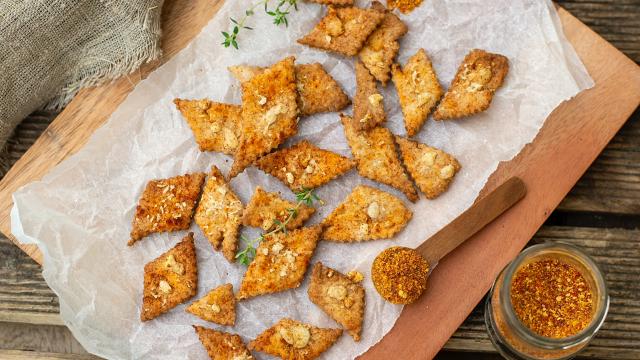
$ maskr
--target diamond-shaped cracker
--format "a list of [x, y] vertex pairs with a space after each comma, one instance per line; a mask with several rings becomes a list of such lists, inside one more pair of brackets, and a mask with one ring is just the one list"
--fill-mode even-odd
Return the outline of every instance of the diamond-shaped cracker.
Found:
[[355, 166], [355, 161], [327, 150], [322, 149], [305, 140], [303, 140], [293, 146], [279, 150], [267, 155], [256, 161], [256, 166], [267, 173], [277, 178], [290, 188], [294, 192], [304, 189], [312, 189], [323, 185], [335, 178], [343, 174]]
[[425, 195], [429, 199], [434, 199], [446, 190], [461, 167], [457, 160], [452, 156], [441, 150], [416, 142], [400, 137], [396, 137], [404, 163], [407, 169], [419, 188]]
[[144, 270], [144, 283], [142, 309], [140, 316], [142, 321], [150, 320], [166, 312], [194, 296], [197, 291], [197, 273], [196, 252], [192, 233], [190, 232], [176, 246], [145, 265]]
[[282, 291], [298, 287], [303, 279], [305, 273], [318, 241], [322, 229], [319, 225], [290, 231], [272, 234], [261, 241], [256, 251], [256, 256], [249, 266], [243, 278], [240, 289], [237, 295], [237, 299], [244, 299], [260, 295]]
[[233, 288], [232, 284], [227, 283], [211, 290], [208, 294], [188, 306], [185, 310], [207, 321], [223, 325], [234, 325], [236, 316], [236, 312], [235, 308], [236, 304], [236, 300], [233, 293]]
[[240, 336], [235, 334], [232, 334], [207, 328], [200, 326], [193, 325], [194, 329], [207, 352], [211, 360], [253, 360], [255, 359], [246, 347]]
[[417, 191], [406, 173], [399, 159], [393, 135], [387, 128], [381, 127], [376, 127], [370, 130], [358, 132], [352, 125], [352, 119], [345, 115], [341, 115], [341, 118], [346, 138], [352, 153], [357, 163], [357, 168], [360, 175], [370, 179], [393, 187], [403, 192], [411, 202], [418, 200]]
[[391, 238], [405, 227], [413, 215], [406, 207], [401, 200], [386, 192], [364, 185], [359, 185], [349, 194], [345, 200], [322, 221], [324, 228], [322, 239], [339, 242], [355, 242]]
[[360, 61], [356, 61], [355, 67], [356, 77], [356, 94], [354, 98], [354, 108], [353, 125], [358, 131], [372, 128], [379, 125], [385, 121], [386, 117], [384, 109], [383, 98], [377, 88], [377, 84], [374, 78]]
[[174, 102], [177, 108], [182, 114], [193, 132], [196, 141], [201, 151], [211, 151], [222, 152], [230, 155], [234, 155], [240, 136], [241, 106], [214, 102], [206, 99], [198, 100], [191, 100], [175, 99]]
[[250, 201], [246, 207], [242, 220], [243, 225], [248, 226], [258, 227], [267, 232], [276, 228], [277, 223], [284, 223], [289, 216], [291, 209], [296, 209], [296, 216], [289, 221], [286, 226], [287, 230], [292, 230], [302, 226], [305, 221], [315, 212], [314, 208], [302, 204], [297, 208], [297, 204], [283, 199], [275, 193], [265, 191], [258, 185]]
[[307, 0], [313, 2], [320, 4], [326, 5], [343, 6], [347, 6], [352, 5], [354, 4], [354, 0]]
[[313, 47], [335, 52], [350, 56], [355, 56], [362, 47], [367, 38], [376, 28], [384, 17], [384, 13], [374, 9], [362, 9], [355, 7], [341, 7], [339, 8], [329, 7], [327, 13], [311, 31], [311, 32], [300, 39], [298, 39], [298, 43]]
[[383, 20], [378, 28], [370, 35], [365, 44], [359, 53], [359, 57], [364, 65], [376, 79], [385, 85], [390, 77], [391, 65], [399, 50], [399, 46], [398, 39], [402, 37], [408, 30], [407, 26], [394, 14], [386, 9], [380, 2], [374, 1], [370, 7], [374, 9], [384, 11], [385, 15]]
[[318, 306], [333, 319], [345, 328], [354, 339], [355, 341], [359, 341], [364, 316], [365, 292], [364, 287], [359, 283], [354, 281], [345, 275], [318, 262], [314, 265], [310, 283], [308, 290], [308, 294], [311, 301]]
[[320, 328], [293, 320], [288, 318], [284, 318], [270, 328], [266, 330], [255, 339], [249, 343], [249, 348], [255, 350], [279, 357], [284, 360], [307, 360], [314, 359], [333, 345], [342, 334], [342, 329], [332, 329]]
[[138, 203], [132, 223], [132, 228], [128, 245], [132, 245], [137, 241], [152, 233], [182, 230], [189, 228], [196, 204], [200, 194], [205, 175], [204, 173], [194, 173], [158, 180], [149, 181]]
[[489, 106], [496, 90], [501, 86], [508, 71], [508, 59], [502, 55], [489, 53], [483, 50], [475, 49], [466, 55], [444, 97], [438, 106], [434, 114], [434, 120], [442, 120], [466, 117], [486, 110]]
[[243, 209], [241, 201], [226, 182], [222, 174], [217, 167], [212, 166], [210, 174], [205, 186], [195, 214], [195, 221], [201, 229], [215, 250], [220, 251], [221, 249], [225, 258], [231, 262], [235, 262], [235, 253], [237, 248], [238, 238], [238, 233], [241, 222]]
[[426, 120], [429, 113], [434, 109], [437, 102], [443, 95], [443, 90], [438, 81], [430, 60], [423, 49], [419, 49], [417, 53], [410, 58], [402, 70], [399, 65], [394, 64], [393, 69], [393, 81], [397, 90], [404, 118], [405, 126], [408, 136], [412, 136], [418, 133], [418, 132]]
[[298, 113], [294, 66], [294, 57], [288, 57], [242, 84], [243, 93], [242, 118], [242, 130], [240, 140], [229, 176], [234, 177], [257, 159], [277, 147], [297, 132]]
[[[311, 64], [300, 64], [295, 66], [296, 80], [296, 87], [298, 91], [298, 106], [301, 115], [310, 115], [325, 112], [333, 112], [341, 110], [350, 104], [350, 100], [340, 86], [324, 69], [319, 63], [313, 63]], [[246, 65], [229, 66], [229, 70], [236, 79], [242, 83], [249, 80], [254, 76], [264, 71], [264, 68]]]

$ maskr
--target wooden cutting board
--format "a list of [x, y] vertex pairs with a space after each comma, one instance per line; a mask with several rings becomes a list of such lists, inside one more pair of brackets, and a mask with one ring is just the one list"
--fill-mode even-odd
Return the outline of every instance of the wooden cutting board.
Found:
[[[405, 308], [392, 331], [361, 358], [370, 359], [400, 358], [405, 359], [433, 357], [486, 292], [497, 274], [524, 246], [640, 103], [640, 67], [563, 9], [558, 9], [566, 36], [573, 45], [596, 83], [595, 87], [560, 105], [550, 116], [533, 142], [511, 161], [502, 163], [486, 184], [483, 193], [491, 190], [509, 177], [518, 176], [527, 184], [528, 194], [521, 202], [442, 260], [429, 279], [429, 288], [420, 301]], [[222, 5], [222, 0], [198, 0], [183, 2], [166, 0], [163, 10], [163, 47], [165, 55], [161, 61], [147, 64], [135, 73], [107, 85], [82, 91], [51, 124], [47, 130], [12, 168], [0, 182], [0, 231], [11, 239], [9, 214], [12, 204], [11, 194], [22, 185], [41, 178], [53, 167], [81, 148], [90, 136], [111, 114], [140, 80], [184, 47], [201, 29]], [[16, 244], [37, 262], [42, 263], [42, 255], [35, 246]]]

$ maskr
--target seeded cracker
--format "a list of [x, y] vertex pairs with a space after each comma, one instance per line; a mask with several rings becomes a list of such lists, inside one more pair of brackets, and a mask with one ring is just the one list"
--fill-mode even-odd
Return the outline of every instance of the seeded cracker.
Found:
[[132, 223], [131, 238], [128, 243], [129, 246], [151, 233], [184, 230], [189, 228], [194, 211], [205, 177], [205, 173], [195, 173], [159, 180], [153, 180], [148, 183], [138, 203]]
[[210, 291], [207, 295], [188, 306], [185, 310], [207, 321], [213, 322], [222, 325], [234, 325], [236, 316], [236, 312], [235, 308], [236, 304], [236, 300], [233, 293], [233, 288], [232, 284], [224, 284]]
[[434, 113], [434, 120], [442, 120], [466, 117], [488, 109], [495, 91], [501, 86], [508, 71], [508, 59], [502, 55], [489, 53], [485, 51], [476, 49], [467, 54], [459, 68], [448, 90]]
[[452, 156], [438, 149], [400, 137], [396, 137], [404, 163], [407, 169], [419, 188], [425, 195], [429, 199], [434, 199], [447, 190], [455, 175], [459, 171], [461, 167], [457, 160]]
[[391, 65], [399, 50], [399, 45], [398, 41], [408, 30], [407, 26], [394, 14], [386, 9], [379, 1], [372, 2], [371, 8], [384, 12], [384, 17], [379, 27], [370, 35], [365, 44], [359, 53], [359, 57], [364, 65], [374, 77], [385, 86], [390, 77]]
[[412, 203], [418, 199], [417, 191], [409, 179], [398, 157], [393, 136], [389, 130], [383, 127], [376, 127], [367, 131], [359, 132], [353, 128], [351, 118], [345, 115], [341, 115], [341, 118], [346, 138], [357, 164], [358, 171], [361, 176], [374, 180], [393, 187], [403, 192]]
[[364, 288], [360, 283], [355, 281], [333, 269], [329, 268], [319, 262], [314, 265], [310, 283], [308, 290], [308, 294], [311, 301], [318, 306], [333, 319], [345, 328], [354, 339], [355, 341], [359, 341], [364, 316], [365, 294]]
[[290, 188], [294, 192], [304, 189], [312, 189], [325, 184], [348, 171], [355, 166], [355, 161], [330, 151], [319, 148], [307, 141], [303, 140], [289, 148], [285, 148], [274, 152], [261, 158], [256, 162], [256, 166], [267, 173], [277, 178]]
[[241, 106], [214, 102], [206, 99], [198, 100], [189, 100], [175, 99], [174, 102], [177, 108], [182, 114], [193, 132], [196, 141], [201, 151], [213, 151], [233, 155], [237, 147], [240, 135]]
[[354, 0], [307, 0], [313, 2], [320, 4], [326, 5], [343, 6], [349, 6], [354, 4]]
[[190, 232], [173, 248], [144, 266], [144, 285], [142, 307], [140, 317], [142, 321], [150, 320], [166, 312], [194, 296], [197, 291], [197, 268], [195, 247], [192, 233]]
[[211, 360], [254, 360], [254, 358], [244, 344], [240, 336], [199, 326], [193, 325], [194, 329], [207, 352]]
[[[289, 215], [288, 209], [296, 208], [297, 204], [280, 198], [276, 193], [266, 192], [259, 185], [245, 210], [242, 221], [242, 225], [249, 226], [258, 227], [267, 232], [273, 230], [276, 226], [276, 220], [284, 224]], [[297, 216], [289, 221], [286, 225], [287, 230], [292, 230], [302, 226], [307, 219], [315, 212], [314, 208], [301, 204], [297, 210]]]
[[322, 236], [324, 240], [343, 242], [355, 242], [382, 239], [390, 239], [407, 225], [412, 216], [411, 211], [407, 209], [401, 200], [388, 193], [365, 185], [358, 185], [339, 206], [322, 221], [324, 228]]
[[312, 227], [307, 227], [283, 233], [272, 234], [261, 241], [256, 251], [256, 256], [249, 266], [243, 278], [240, 289], [237, 295], [237, 299], [243, 299], [286, 290], [298, 287], [302, 281], [311, 257], [318, 241], [321, 230], [321, 226], [317, 225]]
[[384, 17], [384, 13], [380, 11], [372, 9], [362, 9], [355, 7], [343, 7], [339, 8], [329, 7], [327, 15], [325, 15], [309, 34], [298, 40], [298, 43], [309, 46], [339, 53], [348, 56], [353, 56], [357, 55], [367, 38], [376, 28]]
[[249, 348], [279, 357], [284, 360], [305, 360], [314, 359], [333, 345], [342, 334], [342, 329], [330, 329], [320, 328], [306, 324], [290, 319], [284, 318], [270, 328], [266, 330], [255, 339], [249, 343]]
[[413, 136], [419, 132], [427, 117], [443, 94], [443, 90], [438, 81], [430, 60], [422, 48], [416, 54], [412, 56], [402, 70], [399, 65], [394, 64], [393, 69], [393, 81], [397, 90], [404, 118], [405, 128], [409, 137]]
[[356, 79], [356, 94], [354, 100], [354, 110], [353, 125], [358, 131], [370, 129], [383, 123], [386, 118], [383, 101], [383, 97], [377, 89], [377, 84], [374, 78], [367, 69], [361, 62], [357, 61], [355, 65]]
[[297, 95], [294, 70], [294, 57], [288, 57], [242, 84], [243, 93], [242, 118], [242, 131], [239, 145], [236, 151], [234, 162], [228, 177], [234, 177], [257, 159], [277, 147], [297, 132], [298, 110], [296, 101]]
[[[295, 66], [296, 82], [296, 87], [298, 91], [298, 107], [302, 116], [325, 112], [335, 112], [343, 109], [350, 104], [350, 100], [340, 86], [324, 69], [319, 63], [313, 63], [311, 64], [301, 64]], [[254, 76], [264, 71], [264, 68], [253, 66], [243, 65], [229, 66], [229, 70], [236, 79], [242, 83], [248, 81]]]
[[212, 166], [210, 175], [206, 183], [199, 203], [195, 215], [195, 221], [216, 251], [222, 250], [224, 257], [231, 262], [235, 262], [235, 253], [237, 249], [238, 237], [238, 233], [241, 221], [243, 209], [241, 201], [226, 182], [222, 174], [217, 167]]

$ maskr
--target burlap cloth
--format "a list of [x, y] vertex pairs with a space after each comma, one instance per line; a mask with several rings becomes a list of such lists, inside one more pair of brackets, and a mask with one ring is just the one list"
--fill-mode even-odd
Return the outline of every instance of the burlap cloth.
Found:
[[17, 124], [30, 113], [39, 108], [62, 108], [82, 88], [95, 85], [131, 72], [144, 63], [160, 56], [160, 17], [163, 0], [0, 0], [0, 149], [4, 147], [7, 139]]

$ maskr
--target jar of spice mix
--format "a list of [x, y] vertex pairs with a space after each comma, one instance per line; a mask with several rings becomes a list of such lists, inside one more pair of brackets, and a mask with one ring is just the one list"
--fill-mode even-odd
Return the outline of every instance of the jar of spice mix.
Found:
[[485, 321], [489, 335], [495, 347], [506, 359], [568, 359], [573, 357], [587, 345], [604, 322], [609, 307], [609, 296], [601, 271], [592, 259], [576, 247], [560, 243], [547, 243], [527, 248], [500, 273], [488, 295], [485, 307]]

